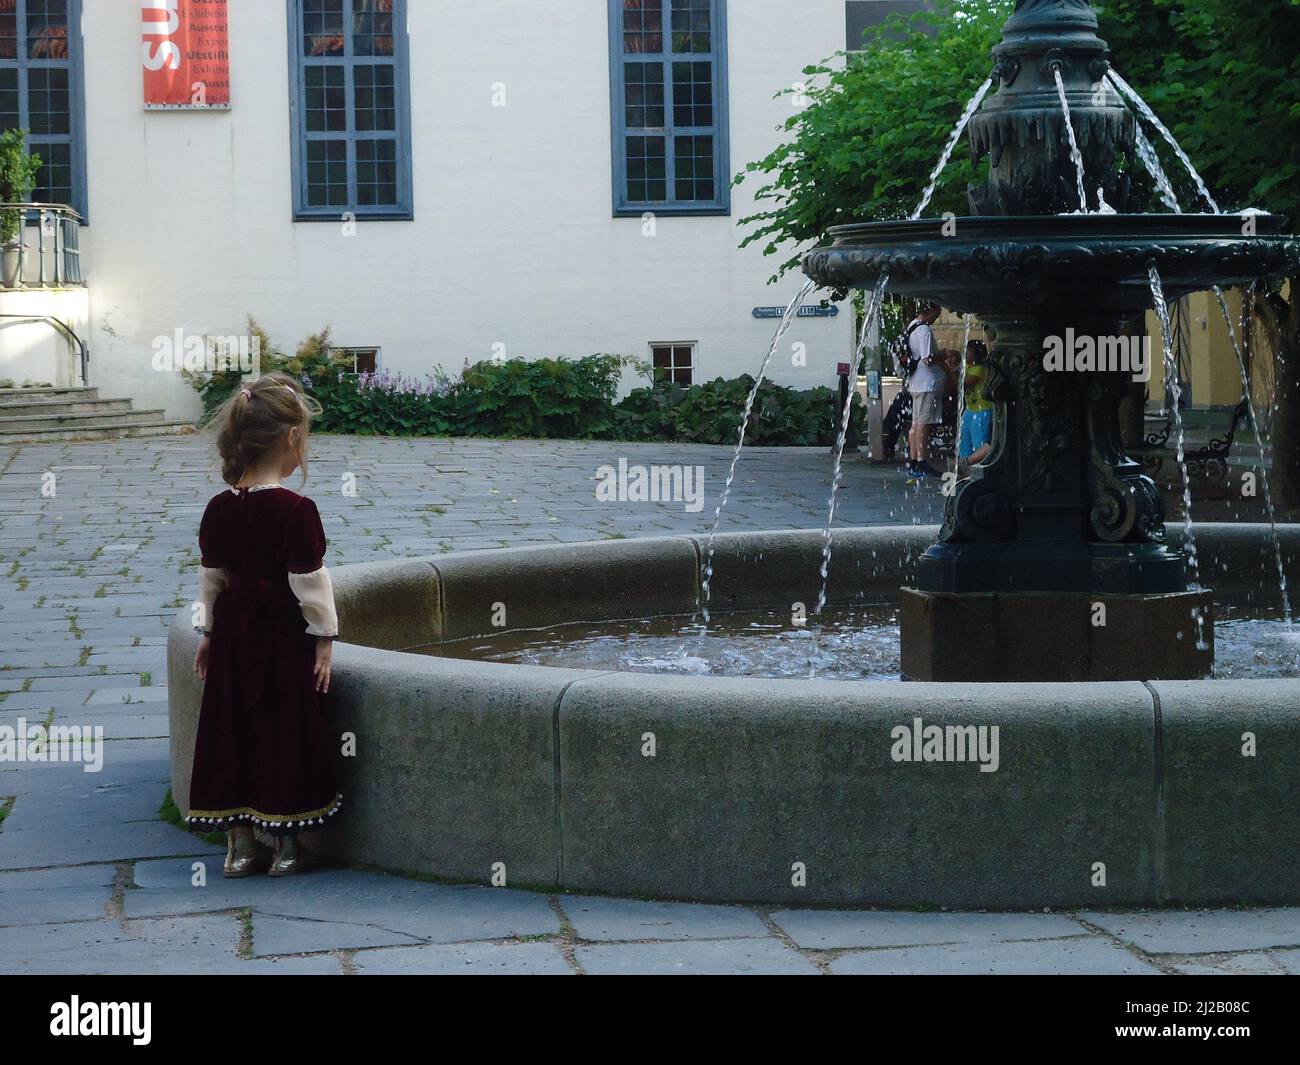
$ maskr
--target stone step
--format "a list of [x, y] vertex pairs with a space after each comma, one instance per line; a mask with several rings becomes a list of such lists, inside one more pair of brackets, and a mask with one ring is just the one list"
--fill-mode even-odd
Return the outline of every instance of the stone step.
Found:
[[8, 430], [18, 431], [30, 428], [35, 429], [98, 428], [106, 424], [135, 424], [165, 420], [165, 410], [159, 409], [137, 411], [129, 409], [123, 410], [94, 411], [85, 413], [22, 415], [13, 416], [0, 412], [0, 432]]
[[131, 410], [133, 402], [129, 399], [103, 399], [61, 396], [46, 399], [21, 401], [0, 399], [0, 424], [6, 419], [20, 417], [45, 417], [84, 414], [104, 414]]
[[159, 419], [154, 421], [105, 423], [94, 427], [55, 427], [20, 429], [0, 428], [0, 446], [22, 443], [42, 443], [105, 440], [163, 435], [181, 435], [195, 432], [193, 424], [184, 421]]
[[0, 404], [11, 401], [26, 401], [62, 398], [92, 400], [98, 399], [99, 387], [95, 386], [87, 387], [73, 386], [64, 387], [0, 388]]

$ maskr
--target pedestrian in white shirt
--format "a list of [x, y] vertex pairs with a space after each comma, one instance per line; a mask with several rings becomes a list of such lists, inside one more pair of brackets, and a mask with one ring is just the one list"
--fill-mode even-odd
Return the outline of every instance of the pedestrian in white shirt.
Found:
[[917, 479], [928, 476], [941, 477], [941, 473], [929, 464], [927, 453], [931, 426], [942, 422], [944, 396], [947, 385], [947, 376], [941, 363], [931, 327], [941, 314], [941, 308], [935, 303], [925, 303], [909, 328], [908, 342], [911, 370], [906, 386], [913, 399], [912, 425], [909, 435], [909, 473]]

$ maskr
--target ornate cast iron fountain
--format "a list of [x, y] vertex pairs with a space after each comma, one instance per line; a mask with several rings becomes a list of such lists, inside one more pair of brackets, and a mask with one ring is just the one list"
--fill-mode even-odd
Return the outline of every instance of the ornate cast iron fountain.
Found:
[[1149, 270], [1156, 266], [1169, 301], [1195, 291], [1292, 271], [1300, 261], [1300, 243], [1285, 234], [1286, 219], [1267, 216], [1164, 214], [1078, 213], [1077, 179], [1057, 83], [1060, 74], [1083, 159], [1089, 211], [1107, 205], [1123, 213], [1135, 206], [1127, 178], [1116, 159], [1134, 148], [1136, 120], [1106, 79], [1110, 58], [1093, 10], [1084, 0], [1020, 0], [994, 53], [996, 90], [970, 121], [969, 138], [976, 160], [989, 157], [989, 180], [969, 190], [972, 217], [847, 225], [832, 230], [832, 243], [805, 256], [806, 275], [831, 288], [872, 287], [886, 274], [891, 293], [933, 299], [950, 309], [979, 315], [992, 337], [988, 394], [995, 402], [994, 452], [947, 500], [943, 533], [918, 564], [916, 589], [903, 589], [902, 668], [913, 679], [1148, 679], [1204, 676], [1213, 663], [1213, 623], [1210, 593], [1190, 587], [1188, 554], [1167, 546], [1164, 507], [1153, 483], [1124, 451], [1118, 409], [1133, 376], [1126, 372], [1054, 372], [1044, 368], [1044, 341], [1052, 337], [1118, 337], [1135, 315], [1153, 307]]

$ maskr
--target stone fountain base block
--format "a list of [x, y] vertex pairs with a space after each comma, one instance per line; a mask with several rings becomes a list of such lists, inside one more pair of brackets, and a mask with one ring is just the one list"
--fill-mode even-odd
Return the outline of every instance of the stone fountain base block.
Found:
[[1106, 595], [1046, 592], [949, 594], [901, 589], [901, 667], [906, 678], [921, 681], [1097, 681], [1198, 679], [1209, 676], [1214, 662], [1213, 600], [1206, 591], [1145, 595]]

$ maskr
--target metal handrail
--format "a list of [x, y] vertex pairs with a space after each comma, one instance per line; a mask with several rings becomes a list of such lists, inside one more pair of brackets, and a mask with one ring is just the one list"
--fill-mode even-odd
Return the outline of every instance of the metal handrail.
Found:
[[[18, 267], [12, 287], [84, 287], [78, 234], [83, 220], [77, 211], [67, 204], [28, 202], [24, 203], [0, 203], [0, 213], [15, 210], [22, 212], [22, 222], [17, 239], [19, 246]], [[34, 224], [37, 232], [36, 253], [38, 276], [34, 280], [27, 277], [28, 232]], [[52, 269], [47, 269], [47, 250], [52, 253]]]

